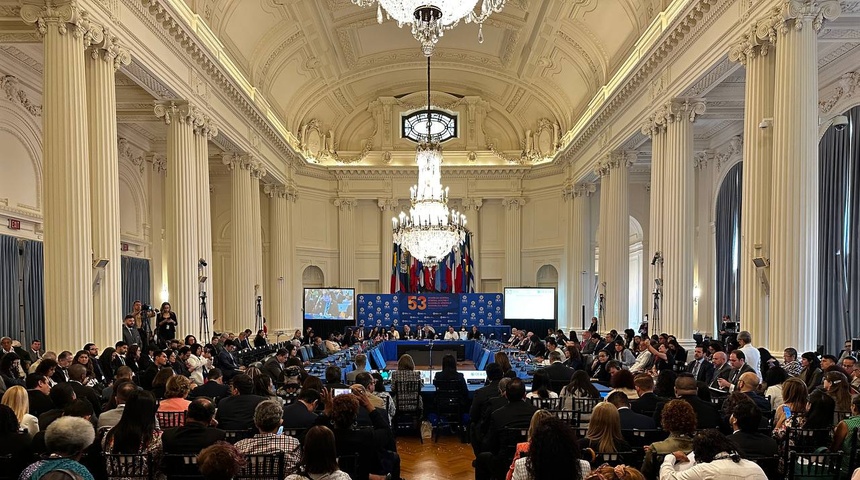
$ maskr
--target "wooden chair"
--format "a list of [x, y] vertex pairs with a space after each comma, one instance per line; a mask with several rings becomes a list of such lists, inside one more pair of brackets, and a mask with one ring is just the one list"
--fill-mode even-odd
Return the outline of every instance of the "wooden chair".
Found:
[[841, 473], [841, 453], [800, 453], [795, 451], [791, 451], [786, 466], [788, 480], [802, 479], [807, 480], [817, 479], [824, 480], [839, 480]]
[[573, 427], [578, 427], [580, 424], [581, 413], [579, 412], [568, 410], [549, 410], [549, 412], [558, 418], [565, 421]]
[[417, 431], [421, 443], [423, 443], [423, 437], [421, 434], [420, 427], [422, 416], [422, 411], [420, 407], [420, 397], [421, 385], [420, 381], [396, 381], [392, 393], [395, 400], [396, 412], [393, 421], [392, 429], [395, 434], [404, 431]]
[[279, 452], [272, 454], [256, 454], [246, 455], [246, 465], [235, 478], [237, 480], [281, 480], [286, 477], [285, 470], [285, 456], [283, 452]]
[[562, 398], [545, 398], [531, 397], [531, 402], [534, 406], [540, 409], [549, 410], [562, 410]]
[[225, 440], [229, 443], [234, 444], [239, 441], [245, 439], [253, 437], [254, 433], [252, 430], [225, 430]]
[[337, 460], [338, 466], [340, 470], [350, 475], [351, 478], [357, 478], [359, 458], [358, 452], [353, 454], [337, 456]]
[[184, 425], [186, 420], [186, 411], [156, 411], [156, 417], [159, 425], [162, 430], [169, 428], [179, 427]]
[[779, 458], [778, 454], [773, 456], [750, 456], [745, 458], [758, 464], [763, 470], [769, 480], [782, 480], [785, 476], [779, 473]]
[[590, 415], [594, 409], [603, 399], [597, 398], [572, 398], [572, 410]]
[[438, 442], [438, 438], [441, 431], [447, 428], [453, 430], [455, 429], [460, 434], [461, 442], [465, 443], [465, 433], [464, 424], [462, 420], [464, 412], [463, 396], [461, 388], [462, 384], [459, 380], [444, 381], [438, 380], [435, 382], [436, 390], [434, 401], [438, 419], [433, 428], [433, 434], [434, 442]]
[[104, 453], [107, 475], [108, 480], [153, 480], [155, 477], [154, 467], [151, 455], [147, 453], [139, 454], [114, 454]]
[[193, 480], [204, 479], [203, 475], [199, 472], [196, 454], [165, 454], [162, 458], [162, 470], [167, 476], [167, 480]]
[[631, 462], [631, 460], [635, 455], [633, 451], [628, 451], [626, 452], [595, 452], [594, 460], [591, 463], [592, 469], [595, 469], [605, 464], [612, 466], [616, 466]]

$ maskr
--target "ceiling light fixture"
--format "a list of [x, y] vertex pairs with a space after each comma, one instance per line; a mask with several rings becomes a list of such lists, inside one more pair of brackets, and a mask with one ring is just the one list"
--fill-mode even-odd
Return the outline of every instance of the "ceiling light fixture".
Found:
[[457, 249], [465, 241], [467, 232], [465, 228], [466, 216], [448, 208], [448, 187], [443, 188], [441, 181], [441, 164], [443, 157], [440, 144], [432, 140], [430, 114], [431, 109], [430, 92], [430, 56], [427, 60], [427, 135], [424, 142], [420, 143], [417, 149], [416, 160], [418, 167], [418, 183], [410, 188], [411, 208], [408, 216], [402, 211], [398, 217], [392, 218], [394, 242], [398, 244], [421, 262], [429, 264], [437, 263], [451, 252]]
[[[483, 42], [482, 24], [493, 13], [500, 12], [504, 7], [506, 0], [431, 0], [433, 4], [427, 4], [428, 0], [350, 0], [355, 4], [365, 8], [377, 3], [377, 19], [380, 24], [384, 21], [383, 10], [388, 18], [396, 21], [399, 28], [409, 24], [412, 28], [412, 34], [422, 45], [422, 52], [428, 57], [432, 55], [435, 45], [444, 34], [445, 30], [454, 29], [462, 19], [467, 23], [476, 23], [479, 28], [478, 37], [479, 43]], [[480, 13], [476, 13], [475, 9], [480, 1]]]

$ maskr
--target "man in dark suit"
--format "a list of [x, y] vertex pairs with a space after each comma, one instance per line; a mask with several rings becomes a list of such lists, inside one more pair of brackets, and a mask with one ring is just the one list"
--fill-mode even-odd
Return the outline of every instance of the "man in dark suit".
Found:
[[777, 442], [769, 435], [762, 434], [758, 430], [762, 417], [761, 410], [749, 402], [738, 402], [729, 420], [733, 433], [728, 437], [738, 446], [739, 452], [743, 457], [754, 456], [773, 456], [777, 454], [778, 448]]
[[26, 385], [29, 401], [29, 413], [37, 418], [43, 413], [55, 408], [55, 407], [49, 396], [51, 389], [45, 376], [40, 374], [29, 374], [26, 379]]
[[224, 349], [217, 355], [217, 367], [221, 369], [223, 375], [226, 381], [231, 381], [234, 376], [244, 371], [244, 368], [240, 366], [233, 354], [236, 348], [236, 344], [235, 340], [227, 339], [224, 343]]
[[503, 375], [501, 368], [497, 363], [491, 361], [486, 367], [487, 379], [489, 383], [475, 391], [470, 409], [470, 440], [476, 456], [480, 450], [480, 436], [479, 426], [491, 399], [500, 397], [499, 387], [499, 383]]
[[740, 376], [736, 390], [747, 395], [762, 412], [770, 412], [772, 409], [769, 401], [763, 396], [756, 391], [759, 385], [758, 377], [756, 376], [754, 372], [746, 372]]
[[[698, 397], [696, 381], [690, 374], [682, 374], [676, 379], [675, 386], [675, 391], [676, 397], [690, 404], [696, 414], [697, 420], [697, 429], [719, 428], [720, 423], [720, 415], [715, 405]], [[666, 402], [659, 403], [653, 417], [656, 423], [661, 422], [661, 414]]]
[[211, 399], [222, 399], [231, 395], [230, 388], [226, 385], [223, 384], [223, 378], [221, 370], [217, 368], [214, 368], [208, 371], [207, 378], [208, 381], [203, 385], [199, 386], [191, 391], [188, 397], [190, 399], [202, 397], [207, 397]]
[[347, 389], [350, 387], [342, 382], [342, 373], [341, 368], [335, 365], [331, 365], [326, 368], [325, 375], [325, 387], [329, 389]]
[[71, 364], [73, 359], [73, 353], [68, 351], [63, 351], [57, 358], [57, 366], [53, 375], [51, 378], [56, 384], [68, 382], [69, 378], [68, 372], [68, 368]]
[[286, 362], [289, 353], [284, 347], [276, 351], [275, 355], [266, 360], [261, 369], [262, 372], [265, 373], [271, 377], [273, 382], [280, 382], [284, 367], [284, 363]]
[[561, 387], [570, 383], [572, 377], [575, 372], [575, 370], [563, 364], [563, 357], [560, 350], [549, 352], [549, 359], [550, 365], [543, 369], [549, 376], [553, 389], [557, 393], [559, 393]]
[[99, 394], [92, 388], [84, 385], [83, 382], [86, 381], [87, 372], [86, 367], [80, 364], [76, 364], [69, 367], [69, 375], [70, 379], [68, 383], [70, 383], [78, 399], [85, 399], [91, 403], [95, 415], [97, 416], [101, 411], [101, 402]]
[[620, 391], [617, 391], [610, 394], [606, 399], [607, 403], [612, 403], [618, 410], [622, 430], [629, 430], [638, 429], [640, 430], [655, 429], [656, 425], [652, 418], [644, 415], [633, 412], [630, 408], [630, 404], [629, 399], [626, 394]]
[[321, 400], [320, 393], [315, 390], [306, 388], [301, 390], [294, 403], [284, 408], [283, 419], [283, 426], [286, 428], [309, 428], [313, 426], [318, 416], [314, 411]]
[[135, 317], [130, 314], [125, 315], [122, 336], [122, 340], [129, 345], [135, 345], [142, 346], [142, 341], [139, 330], [135, 327]]
[[189, 404], [186, 416], [186, 421], [184, 426], [166, 429], [161, 437], [165, 454], [195, 454], [218, 441], [224, 441], [226, 435], [224, 431], [210, 426], [216, 411], [214, 403], [206, 398], [197, 398]]
[[653, 377], [646, 373], [635, 375], [634, 382], [634, 387], [640, 398], [631, 402], [631, 410], [637, 414], [652, 415], [656, 411], [657, 405], [668, 400], [653, 393], [654, 385]]
[[714, 370], [711, 381], [708, 383], [708, 387], [712, 390], [712, 396], [716, 390], [721, 390], [725, 393], [728, 393], [728, 390], [721, 387], [719, 383], [719, 379], [729, 379], [732, 373], [732, 369], [728, 362], [728, 357], [725, 352], [719, 351], [712, 354], [712, 361], [714, 366]]
[[55, 407], [39, 416], [40, 432], [46, 430], [50, 423], [64, 415], [64, 409], [75, 401], [77, 398], [74, 390], [69, 382], [64, 382], [52, 387], [49, 396]]
[[317, 360], [325, 358], [328, 356], [328, 352], [326, 350], [325, 346], [324, 346], [322, 337], [315, 337], [313, 342], [312, 349], [313, 359]]
[[253, 394], [254, 388], [253, 379], [242, 372], [233, 377], [231, 384], [231, 395], [219, 401], [216, 417], [219, 427], [225, 430], [249, 430], [254, 428], [254, 412], [257, 405], [266, 399], [264, 397]]
[[153, 362], [142, 372], [138, 376], [139, 383], [142, 388], [146, 390], [152, 390], [152, 383], [156, 375], [167, 363], [168, 358], [166, 353], [162, 351], [158, 351], [153, 354]]
[[705, 359], [704, 348], [701, 346], [696, 346], [694, 352], [694, 360], [688, 363], [686, 367], [686, 371], [694, 376], [698, 382], [709, 384], [713, 378], [714, 372], [714, 365]]
[[509, 427], [528, 427], [532, 416], [537, 408], [530, 403], [525, 401], [525, 386], [520, 378], [510, 380], [505, 390], [508, 404], [493, 412], [490, 416], [487, 434], [483, 439], [482, 451], [477, 457], [475, 476], [476, 480], [486, 480], [493, 477], [502, 478], [511, 462], [513, 452], [500, 451], [502, 446], [501, 442], [505, 429]]
[[745, 362], [745, 354], [737, 348], [729, 356], [729, 362], [732, 367], [732, 369], [727, 379], [725, 378], [718, 379], [718, 382], [721, 388], [726, 389], [730, 392], [734, 390], [742, 374], [749, 372], [755, 372], [755, 370]]

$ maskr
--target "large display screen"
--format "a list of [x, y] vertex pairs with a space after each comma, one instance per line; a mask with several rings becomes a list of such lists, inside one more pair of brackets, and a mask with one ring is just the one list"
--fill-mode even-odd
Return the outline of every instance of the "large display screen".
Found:
[[320, 289], [308, 288], [304, 288], [304, 302], [303, 304], [305, 320], [355, 320], [355, 310], [354, 306], [355, 294], [355, 289], [346, 289], [324, 288]]
[[505, 288], [504, 293], [504, 315], [506, 320], [556, 320], [556, 293], [554, 288]]

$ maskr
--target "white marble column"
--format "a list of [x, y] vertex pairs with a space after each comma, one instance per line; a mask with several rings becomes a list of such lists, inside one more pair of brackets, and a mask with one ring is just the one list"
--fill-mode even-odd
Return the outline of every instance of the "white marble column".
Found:
[[[64, 349], [75, 351], [93, 339], [93, 302], [92, 230], [85, 58], [85, 47], [99, 39], [102, 29], [93, 27], [76, 1], [55, 1], [21, 5], [20, 15], [26, 23], [35, 25], [43, 40], [43, 149], [44, 281], [45, 347], [58, 352]], [[76, 305], [74, 316], [69, 314], [69, 303]]]
[[357, 200], [350, 198], [336, 198], [333, 203], [338, 209], [339, 269], [339, 287], [344, 288], [356, 287], [355, 262], [355, 245], [356, 241], [355, 228], [355, 211], [358, 206]]
[[292, 262], [291, 253], [292, 249], [291, 234], [291, 205], [295, 200], [295, 195], [289, 193], [286, 187], [279, 185], [267, 185], [264, 190], [270, 199], [271, 265], [272, 298], [269, 299], [269, 305], [267, 317], [269, 332], [284, 330], [291, 326], [290, 317], [291, 307], [290, 303], [292, 288]]
[[629, 321], [630, 288], [629, 263], [630, 253], [629, 186], [629, 169], [636, 157], [635, 152], [619, 151], [611, 153], [607, 161], [609, 172], [607, 232], [606, 243], [610, 260], [609, 269], [606, 273], [606, 324], [608, 329], [616, 329], [620, 331], [628, 327]]
[[693, 124], [697, 116], [705, 112], [705, 103], [693, 100], [677, 100], [667, 106], [667, 131], [665, 157], [663, 206], [665, 214], [663, 223], [664, 293], [662, 307], [664, 331], [674, 333], [680, 342], [688, 345], [692, 343], [694, 268], [695, 191], [693, 151]]
[[522, 208], [526, 202], [525, 198], [519, 197], [510, 197], [503, 199], [503, 206], [505, 210], [505, 239], [504, 243], [505, 253], [505, 273], [504, 278], [505, 282], [503, 287], [518, 287], [522, 285], [521, 271], [522, 257], [522, 239], [521, 235], [522, 229]]
[[115, 72], [122, 65], [130, 63], [130, 56], [127, 50], [120, 46], [116, 38], [105, 31], [100, 42], [91, 46], [88, 52], [86, 63], [87, 93], [87, 111], [89, 122], [89, 143], [91, 188], [90, 192], [92, 215], [92, 246], [94, 259], [108, 260], [105, 267], [96, 271], [99, 281], [93, 293], [94, 317], [93, 340], [101, 349], [113, 345], [121, 336], [121, 320], [123, 316], [120, 239], [119, 190]]
[[483, 198], [469, 197], [463, 199], [462, 206], [467, 218], [467, 228], [471, 233], [471, 258], [473, 267], [472, 272], [476, 292], [481, 291], [481, 266], [480, 255], [481, 221], [480, 210], [483, 204]]
[[652, 153], [650, 178], [649, 217], [649, 233], [647, 259], [649, 266], [649, 282], [645, 286], [645, 290], [650, 292], [650, 300], [647, 304], [649, 317], [649, 333], [663, 331], [662, 308], [658, 319], [654, 314], [654, 292], [663, 287], [657, 287], [657, 280], [662, 281], [664, 276], [662, 259], [664, 242], [664, 231], [663, 224], [665, 216], [664, 203], [664, 182], [665, 156], [666, 146], [665, 111], [661, 106], [655, 114], [651, 115], [642, 127], [642, 133], [650, 136]]
[[[208, 141], [218, 135], [217, 129], [210, 118], [204, 117], [195, 131], [195, 155], [197, 190], [199, 204], [197, 215], [199, 260], [203, 259], [208, 264], [204, 267], [198, 269], [198, 273], [208, 278], [202, 285], [207, 295], [207, 318], [208, 324], [205, 328], [211, 334], [213, 330], [212, 325], [212, 320], [221, 316], [215, 307], [217, 295], [215, 288], [213, 261], [211, 197], [209, 171], [209, 154]], [[192, 325], [188, 323], [186, 332], [194, 332], [198, 339], [205, 339], [204, 332], [204, 326], [200, 323], [200, 308], [196, 312], [198, 321]]]
[[377, 203], [380, 210], [380, 277], [379, 292], [390, 292], [393, 265], [393, 233], [392, 218], [396, 216], [399, 207], [399, 203], [396, 199], [386, 198], [378, 198]]
[[837, 1], [786, 1], [781, 13], [772, 18], [773, 39], [776, 45], [774, 103], [773, 148], [772, 181], [770, 280], [770, 317], [780, 321], [769, 324], [768, 342], [772, 346], [793, 346], [800, 351], [813, 351], [818, 341], [818, 276], [819, 180], [818, 155], [818, 56], [816, 36], [824, 18], [836, 18], [841, 11]]
[[[260, 181], [268, 173], [259, 160], [254, 160], [250, 171], [251, 175], [251, 218], [252, 224], [251, 237], [253, 242], [255, 303], [257, 296], [263, 297], [263, 252]], [[256, 316], [256, 303], [255, 305], [255, 316], [251, 322], [246, 322], [239, 326], [243, 329], [250, 328], [254, 324]], [[265, 313], [265, 303], [266, 299], [261, 298], [261, 313]], [[252, 329], [256, 332], [259, 326]]]
[[[609, 204], [611, 195], [611, 191], [609, 175], [610, 168], [602, 159], [597, 165], [595, 172], [600, 180], [599, 221], [598, 225], [597, 238], [599, 252], [598, 259], [598, 275], [597, 298], [594, 300], [599, 302], [600, 295], [606, 295], [607, 277], [613, 269], [613, 259], [609, 249], [608, 235], [610, 222], [609, 219]], [[601, 331], [605, 326], [604, 322], [607, 320], [605, 309], [600, 313], [598, 304], [598, 313]]]
[[591, 225], [591, 197], [596, 190], [594, 184], [570, 184], [563, 193], [563, 197], [568, 205], [568, 216], [567, 283], [567, 306], [568, 312], [564, 316], [567, 328], [578, 330], [582, 328], [582, 307], [585, 306], [585, 321], [589, 322], [593, 310], [592, 285], [594, 262], [594, 253], [591, 247], [592, 238]]
[[216, 332], [230, 331], [235, 333], [253, 324], [255, 316], [255, 263], [253, 237], [252, 233], [253, 223], [250, 213], [252, 209], [252, 188], [251, 173], [252, 163], [249, 157], [233, 153], [224, 153], [221, 161], [231, 172], [231, 206], [230, 242], [231, 261], [229, 289], [227, 299], [228, 313], [222, 317], [223, 324], [215, 324], [213, 328]]
[[[697, 199], [702, 197], [706, 201], [697, 201], [695, 216], [696, 221], [694, 247], [694, 284], [699, 290], [698, 302], [694, 300], [694, 313], [693, 328], [694, 332], [714, 334], [716, 311], [715, 303], [716, 289], [715, 279], [716, 255], [714, 209], [713, 201], [711, 195], [696, 195]], [[714, 153], [710, 151], [704, 151], [695, 153], [695, 187], [697, 192], [712, 192], [714, 181], [715, 160], [713, 161]]]
[[[759, 272], [753, 263], [753, 257], [770, 258], [771, 190], [773, 151], [773, 133], [775, 70], [776, 56], [768, 39], [759, 39], [753, 29], [731, 48], [729, 58], [744, 65], [746, 69], [744, 127], [742, 194], [739, 261], [741, 285], [739, 320], [743, 329], [749, 331], [756, 346], [773, 346], [780, 350], [786, 346], [771, 345], [769, 339], [768, 297]], [[772, 123], [766, 128], [761, 128], [760, 124], [768, 117]]]
[[168, 167], [165, 192], [166, 208], [165, 238], [169, 256], [168, 275], [169, 302], [178, 319], [177, 334], [188, 331], [196, 331], [199, 320], [198, 287], [199, 234], [198, 225], [198, 178], [194, 131], [201, 118], [197, 109], [186, 103], [168, 102], [155, 105], [155, 114], [164, 121], [168, 128], [167, 139], [167, 161]]

